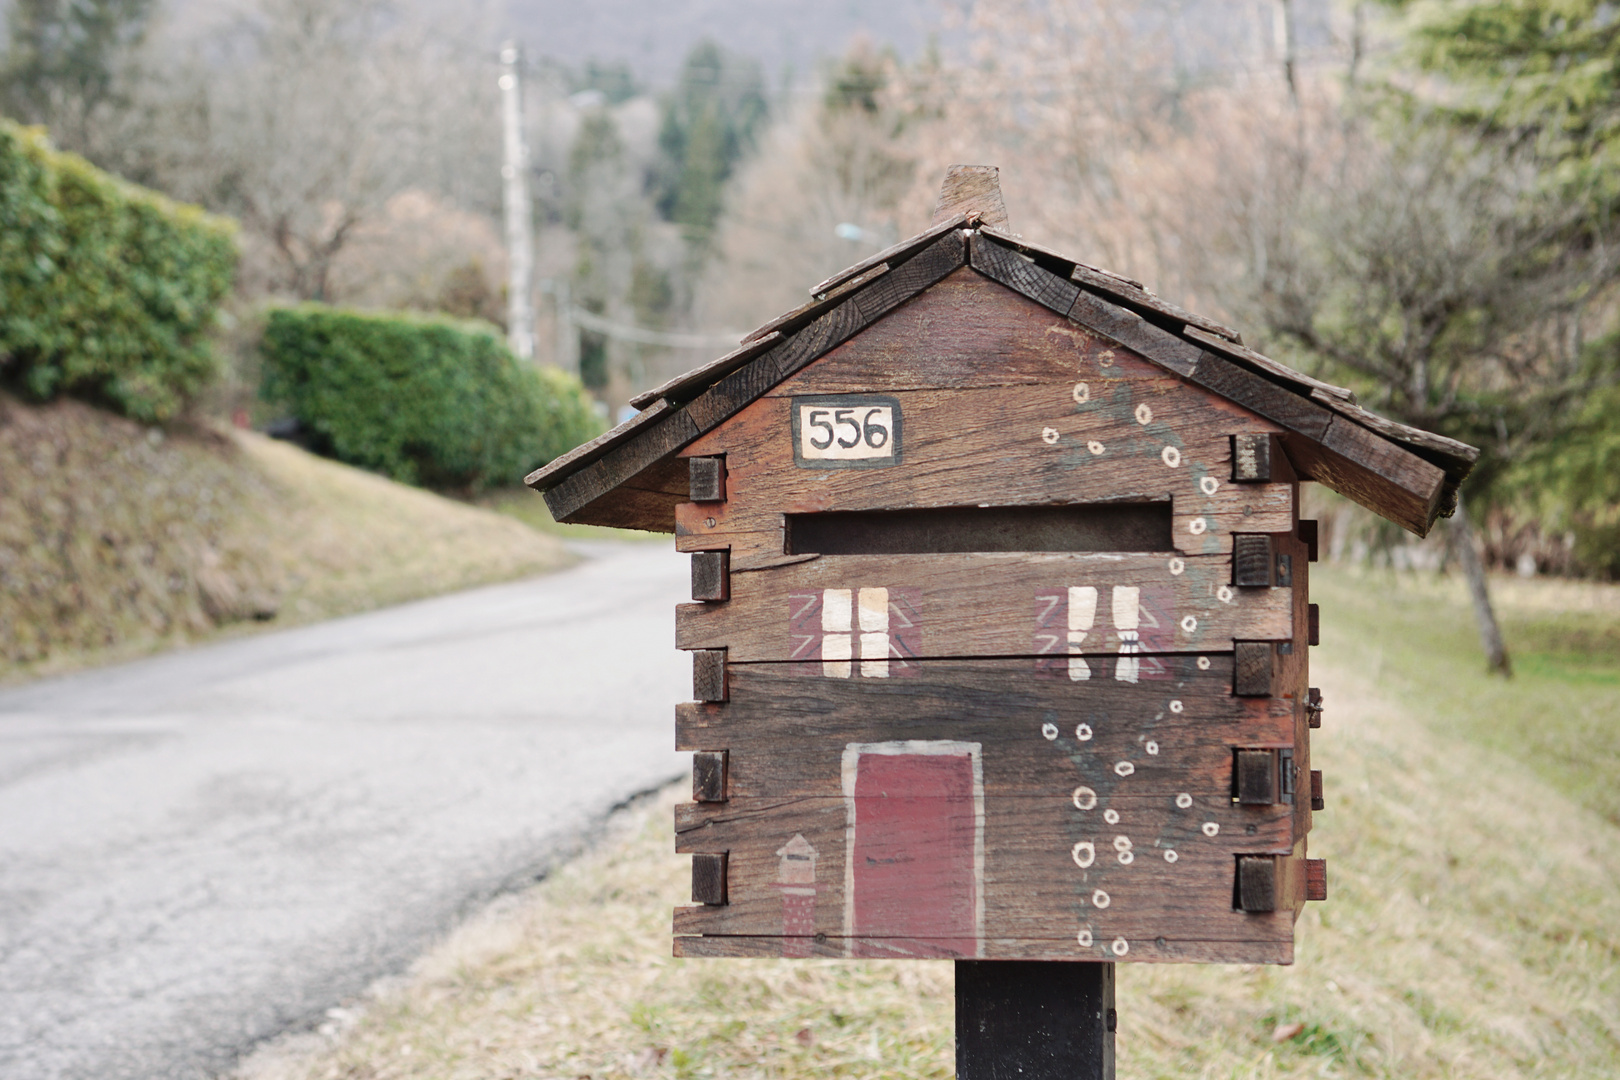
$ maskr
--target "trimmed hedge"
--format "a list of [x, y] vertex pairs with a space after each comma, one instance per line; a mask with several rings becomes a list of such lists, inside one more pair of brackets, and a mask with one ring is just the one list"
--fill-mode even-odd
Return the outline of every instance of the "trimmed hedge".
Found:
[[519, 484], [524, 474], [599, 433], [602, 424], [577, 378], [553, 369], [540, 369], [517, 361], [489, 324], [402, 313], [373, 314], [308, 304], [271, 311], [262, 342], [265, 400], [291, 409], [314, 450], [404, 482], [438, 488], [475, 490]]
[[0, 376], [41, 401], [65, 393], [88, 398], [145, 423], [173, 418], [216, 375], [217, 365], [205, 338], [221, 301], [231, 288], [237, 260], [234, 222], [170, 200], [95, 169], [81, 158], [51, 150], [42, 129], [23, 128], [0, 119]]

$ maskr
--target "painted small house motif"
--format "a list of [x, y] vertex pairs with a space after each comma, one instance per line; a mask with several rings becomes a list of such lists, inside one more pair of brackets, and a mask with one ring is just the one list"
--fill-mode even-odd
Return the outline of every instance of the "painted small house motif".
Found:
[[1450, 509], [1477, 450], [1364, 412], [1350, 395], [1246, 349], [1236, 332], [1159, 300], [1140, 285], [1026, 243], [1008, 232], [993, 168], [952, 167], [932, 228], [814, 287], [812, 302], [761, 327], [735, 351], [639, 397], [637, 417], [530, 476], [558, 520], [671, 532], [692, 561], [693, 602], [677, 610], [677, 645], [694, 653], [694, 702], [677, 706], [677, 747], [694, 752], [694, 800], [677, 811], [678, 850], [693, 854], [693, 905], [675, 912], [675, 953], [687, 956], [844, 956], [1289, 963], [1302, 903], [1326, 897], [1325, 865], [1306, 853], [1313, 811], [1323, 806], [1308, 739], [1322, 712], [1307, 675], [1317, 616], [1307, 597], [1316, 523], [1299, 519], [1299, 481], [1317, 480], [1422, 536]]

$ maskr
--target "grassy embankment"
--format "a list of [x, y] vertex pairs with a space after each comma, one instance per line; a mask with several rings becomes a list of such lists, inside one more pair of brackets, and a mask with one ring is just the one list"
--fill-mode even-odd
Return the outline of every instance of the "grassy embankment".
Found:
[[[1312, 659], [1329, 708], [1313, 752], [1328, 786], [1310, 848], [1329, 859], [1330, 902], [1310, 905], [1298, 926], [1298, 960], [1292, 968], [1121, 966], [1119, 1076], [1139, 1080], [1247, 1077], [1620, 1077], [1620, 833], [1615, 780], [1620, 777], [1620, 589], [1503, 581], [1498, 588], [1510, 640], [1518, 646], [1519, 678], [1508, 684], [1485, 678], [1463, 594], [1455, 582], [1321, 571], [1314, 591], [1323, 606], [1324, 642]], [[951, 969], [949, 964], [811, 961], [676, 961], [669, 958], [669, 909], [684, 900], [688, 860], [671, 854], [669, 807], [683, 793], [671, 787], [655, 803], [628, 814], [598, 851], [473, 921], [356, 1010], [337, 1013], [325, 1034], [267, 1049], [242, 1067], [253, 1080], [659, 1076], [694, 1077], [951, 1076]]]
[[151, 429], [72, 401], [34, 408], [0, 394], [0, 681], [114, 660], [254, 628], [295, 625], [557, 568], [570, 560], [559, 541], [505, 515], [466, 505], [328, 461], [258, 435], [201, 428]]

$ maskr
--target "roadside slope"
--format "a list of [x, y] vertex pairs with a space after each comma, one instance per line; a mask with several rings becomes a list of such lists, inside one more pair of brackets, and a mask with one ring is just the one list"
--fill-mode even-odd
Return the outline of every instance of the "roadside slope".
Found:
[[469, 506], [328, 461], [258, 435], [203, 427], [149, 428], [71, 400], [35, 407], [0, 394], [0, 681], [86, 666], [210, 637], [261, 622], [283, 627], [554, 569], [570, 561], [560, 542], [502, 515]]
[[[1326, 779], [1327, 810], [1317, 815], [1310, 853], [1329, 859], [1330, 900], [1308, 906], [1298, 926], [1298, 961], [1289, 968], [1122, 965], [1119, 992], [1119, 1073], [1140, 1080], [1177, 1077], [1591, 1078], [1620, 1076], [1620, 829], [1581, 801], [1581, 785], [1555, 786], [1514, 754], [1460, 735], [1456, 718], [1402, 695], [1391, 670], [1362, 662], [1390, 630], [1348, 614], [1312, 661], [1329, 709], [1312, 752]], [[325, 1034], [266, 1048], [239, 1068], [244, 1080], [520, 1076], [864, 1076], [952, 1076], [952, 968], [942, 963], [675, 960], [669, 957], [669, 911], [685, 901], [689, 861], [670, 853], [669, 807], [686, 795], [673, 787], [623, 826], [618, 838], [507, 905], [488, 911], [420, 960], [409, 980], [374, 990], [356, 1009], [334, 1013]], [[1447, 648], [1427, 655], [1429, 679], [1455, 687], [1457, 708], [1506, 710], [1523, 705], [1516, 697], [1481, 693], [1477, 654]], [[1426, 596], [1429, 617], [1466, 620], [1466, 611]], [[1335, 599], [1356, 584], [1330, 570], [1322, 592]]]

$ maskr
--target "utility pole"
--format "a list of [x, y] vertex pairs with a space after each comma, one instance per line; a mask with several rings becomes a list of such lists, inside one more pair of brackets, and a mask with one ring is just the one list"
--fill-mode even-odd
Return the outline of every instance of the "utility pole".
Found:
[[513, 352], [521, 359], [532, 362], [534, 358], [534, 317], [532, 291], [533, 251], [531, 208], [527, 186], [528, 153], [524, 135], [521, 67], [521, 52], [516, 42], [507, 40], [501, 48], [502, 73], [499, 80], [503, 104], [503, 164], [502, 169], [505, 225], [508, 261], [508, 342]]
[[1295, 33], [1293, 4], [1291, 0], [1275, 0], [1274, 13], [1274, 37], [1282, 60], [1285, 77], [1291, 98], [1297, 106], [1298, 94], [1296, 76]]

